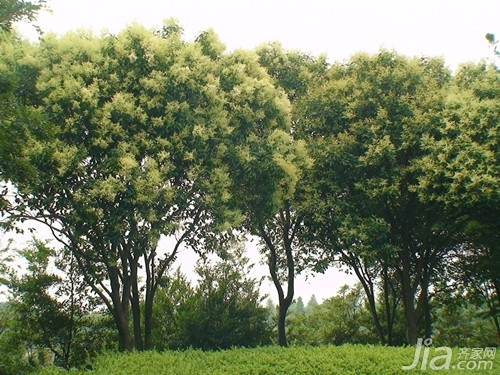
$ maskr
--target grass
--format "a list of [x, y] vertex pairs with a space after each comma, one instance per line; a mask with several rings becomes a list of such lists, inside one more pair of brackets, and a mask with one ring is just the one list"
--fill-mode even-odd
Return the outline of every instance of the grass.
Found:
[[[298, 347], [283, 348], [277, 347], [265, 347], [253, 349], [242, 348], [213, 352], [205, 352], [197, 350], [158, 352], [109, 353], [98, 358], [93, 365], [93, 370], [70, 370], [71, 375], [221, 375], [360, 375], [429, 374], [469, 375], [476, 374], [494, 375], [500, 373], [500, 354], [491, 363], [493, 369], [477, 370], [480, 361], [469, 359], [463, 363], [459, 348], [454, 349], [448, 369], [436, 370], [429, 368], [432, 363], [436, 367], [445, 366], [444, 351], [436, 351], [433, 347], [429, 351], [426, 370], [421, 370], [423, 349], [420, 355], [420, 360], [415, 369], [406, 371], [401, 368], [412, 363], [415, 355], [415, 347], [386, 347], [363, 345], [346, 345], [342, 346]], [[39, 375], [56, 375], [69, 374], [65, 371], [51, 367], [41, 371]], [[462, 371], [457, 366], [465, 367]]]

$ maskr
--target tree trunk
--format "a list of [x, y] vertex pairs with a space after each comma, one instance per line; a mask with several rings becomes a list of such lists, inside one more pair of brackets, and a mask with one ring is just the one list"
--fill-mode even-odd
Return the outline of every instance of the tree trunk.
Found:
[[[278, 332], [278, 344], [284, 347], [288, 346], [286, 334], [286, 320], [287, 312], [291, 304], [293, 299], [294, 289], [294, 279], [289, 277], [287, 281], [288, 286], [286, 298], [284, 295], [283, 289], [281, 284], [278, 278], [276, 270], [276, 262], [270, 261], [269, 265], [270, 269], [271, 276], [278, 293], [278, 299], [279, 303], [278, 310], [278, 320], [277, 324]], [[290, 277], [290, 269], [288, 273]]]
[[155, 291], [151, 286], [151, 288], [147, 288], [146, 293], [145, 303], [144, 318], [144, 349], [149, 350], [153, 349], [152, 337], [153, 319], [153, 303]]
[[352, 258], [358, 258], [355, 256], [351, 257], [344, 253], [343, 255], [349, 265], [355, 272], [364, 290], [369, 303], [369, 307], [373, 322], [381, 345], [385, 345], [386, 341], [380, 321], [376, 307], [376, 302], [374, 289], [373, 284], [369, 278], [369, 277], [365, 272], [366, 278], [363, 274], [360, 269], [360, 265], [359, 261], [356, 261]]
[[129, 324], [130, 312], [130, 278], [125, 275], [123, 277], [123, 283], [120, 296], [120, 279], [118, 271], [115, 267], [109, 267], [108, 271], [110, 278], [112, 309], [113, 318], [117, 327], [119, 338], [119, 351], [132, 351], [134, 348], [131, 337]]
[[376, 309], [376, 304], [375, 297], [372, 293], [371, 295], [367, 297], [368, 299], [370, 309], [372, 316], [372, 317], [376, 330], [381, 345], [386, 345], [387, 342], [380, 321], [377, 310]]
[[270, 253], [268, 267], [269, 265], [270, 274], [277, 291], [279, 304], [278, 311], [278, 344], [281, 346], [288, 346], [286, 335], [286, 317], [288, 309], [293, 301], [294, 289], [295, 265], [292, 248], [293, 236], [293, 230], [290, 236], [291, 225], [290, 224], [290, 216], [287, 209], [286, 216], [281, 216], [282, 222], [281, 231], [282, 244], [285, 251], [286, 263], [286, 276], [287, 290], [286, 297], [278, 275], [278, 260], [277, 249], [267, 232], [265, 226], [259, 226], [260, 234], [264, 241]]
[[[386, 312], [387, 318], [387, 341], [390, 346], [394, 345], [393, 338], [393, 329], [396, 316], [396, 313], [399, 302], [395, 288], [388, 283], [388, 294], [386, 298], [388, 302], [386, 302], [388, 307]], [[390, 297], [392, 301], [392, 306], [389, 300]]]
[[128, 316], [122, 312], [114, 311], [114, 317], [115, 323], [117, 327], [119, 339], [119, 351], [132, 351], [134, 348], [131, 336], [129, 327]]
[[492, 314], [492, 318], [496, 329], [497, 334], [497, 338], [499, 344], [500, 342], [500, 322], [497, 315], [496, 314]]
[[417, 308], [417, 312], [420, 311], [420, 317], [417, 313], [418, 322], [423, 318], [424, 326], [424, 334], [425, 338], [430, 338], [432, 334], [432, 321], [430, 307], [428, 289], [428, 283], [426, 279], [425, 274], [420, 284], [421, 291], [419, 296]]
[[283, 347], [289, 346], [288, 345], [286, 333], [286, 317], [288, 309], [290, 305], [289, 303], [287, 307], [287, 305], [285, 301], [279, 301], [278, 316], [278, 344]]
[[138, 285], [137, 270], [137, 264], [130, 264], [131, 271], [132, 287], [132, 297], [131, 301], [133, 320], [134, 341], [135, 345], [135, 349], [141, 351], [144, 349], [142, 337], [142, 331], [140, 302], [140, 298]]
[[392, 346], [392, 323], [393, 319], [391, 306], [389, 280], [389, 276], [387, 272], [387, 266], [384, 266], [384, 270], [382, 275], [383, 279], [382, 281], [384, 286], [384, 291], [383, 289], [384, 296], [385, 314], [385, 318], [387, 321], [387, 345]]
[[418, 336], [417, 321], [417, 312], [414, 303], [414, 294], [411, 279], [411, 275], [410, 252], [408, 248], [403, 248], [401, 254], [401, 263], [402, 263], [400, 272], [402, 291], [403, 306], [407, 328], [407, 339], [409, 345], [416, 345]]

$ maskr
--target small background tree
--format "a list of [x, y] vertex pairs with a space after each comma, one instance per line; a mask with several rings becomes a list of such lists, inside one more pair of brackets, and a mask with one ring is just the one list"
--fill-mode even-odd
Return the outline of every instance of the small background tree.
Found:
[[191, 347], [210, 350], [225, 349], [235, 346], [252, 347], [270, 343], [271, 328], [268, 318], [268, 311], [262, 304], [263, 298], [259, 293], [260, 280], [251, 277], [250, 273], [252, 266], [243, 254], [243, 247], [240, 245], [217, 260], [201, 259], [195, 269], [199, 279], [196, 287], [192, 287], [183, 274], [178, 271], [163, 281], [159, 299], [156, 305], [157, 317], [154, 342], [157, 349], [179, 349]]
[[21, 257], [15, 258], [16, 264], [27, 264], [26, 269], [20, 271], [11, 268], [8, 277], [2, 281], [9, 288], [10, 298], [3, 312], [10, 315], [11, 322], [5, 327], [6, 337], [1, 339], [2, 343], [9, 342], [18, 348], [17, 367], [34, 367], [51, 363], [66, 369], [81, 366], [104, 349], [114, 347], [110, 344], [116, 338], [110, 326], [110, 319], [99, 312], [99, 305], [80, 275], [69, 252], [59, 253], [59, 258], [55, 258], [56, 251], [41, 241], [35, 239], [30, 246], [17, 252]]

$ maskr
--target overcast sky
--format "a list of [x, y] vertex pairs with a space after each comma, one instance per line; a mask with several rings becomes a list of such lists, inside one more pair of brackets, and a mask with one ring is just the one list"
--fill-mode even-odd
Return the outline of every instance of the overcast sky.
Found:
[[186, 39], [192, 39], [201, 31], [212, 27], [229, 49], [240, 48], [253, 48], [264, 42], [280, 41], [286, 49], [296, 49], [316, 55], [326, 53], [331, 62], [344, 59], [359, 51], [374, 52], [383, 47], [408, 55], [444, 56], [448, 64], [453, 67], [461, 62], [478, 60], [489, 56], [490, 52], [484, 37], [486, 33], [496, 33], [500, 37], [500, 0], [378, 0], [374, 1], [366, 0], [253, 0], [249, 1], [209, 0], [145, 0], [135, 1], [113, 0], [49, 0], [53, 13], [40, 15], [39, 23], [43, 30], [61, 33], [78, 28], [93, 28], [97, 33], [105, 29], [115, 33], [132, 22], [137, 22], [151, 28], [160, 26], [165, 18], [176, 18], [184, 28]]
[[[443, 56], [453, 69], [461, 62], [481, 60], [490, 56], [491, 52], [484, 37], [489, 31], [500, 37], [500, 0], [451, 1], [445, 0], [333, 0], [329, 1], [317, 0], [260, 0], [242, 1], [214, 0], [210, 1], [192, 0], [145, 0], [135, 1], [113, 0], [48, 0], [53, 14], [41, 14], [38, 23], [45, 32], [63, 33], [79, 28], [92, 28], [98, 33], [105, 29], [116, 33], [132, 22], [137, 22], [151, 28], [159, 27], [164, 19], [177, 18], [185, 32], [185, 38], [189, 40], [208, 28], [213, 28], [229, 49], [242, 48], [251, 49], [265, 42], [278, 41], [287, 49], [296, 49], [315, 55], [325, 53], [331, 62], [346, 59], [358, 51], [375, 52], [382, 47], [407, 55]], [[344, 282], [351, 281], [333, 270], [325, 276], [307, 280], [302, 277], [298, 279], [296, 296], [301, 295], [306, 301], [313, 293], [320, 299], [333, 295]], [[263, 290], [276, 300], [275, 291], [268, 281]], [[27, 27], [21, 27], [27, 35]]]

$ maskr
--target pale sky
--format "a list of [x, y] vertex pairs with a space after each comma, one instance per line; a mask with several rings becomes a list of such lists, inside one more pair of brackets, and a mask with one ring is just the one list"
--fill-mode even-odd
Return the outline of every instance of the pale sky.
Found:
[[364, 0], [260, 0], [244, 1], [214, 0], [210, 1], [194, 0], [147, 0], [135, 1], [113, 0], [48, 0], [54, 14], [42, 14], [39, 18], [39, 23], [43, 30], [61, 33], [78, 28], [93, 28], [97, 33], [105, 29], [115, 33], [130, 23], [137, 22], [151, 28], [160, 26], [165, 18], [176, 18], [184, 28], [186, 39], [191, 40], [201, 31], [212, 27], [229, 49], [242, 48], [251, 49], [266, 41], [280, 41], [286, 49], [296, 49], [315, 55], [326, 53], [331, 62], [346, 59], [357, 51], [376, 52], [382, 47], [395, 50], [400, 53], [408, 55], [444, 56], [449, 66], [456, 67], [460, 62], [477, 61], [491, 55], [484, 35], [490, 32], [500, 37], [500, 0], [380, 0], [376, 1]]
[[[41, 14], [38, 23], [45, 32], [63, 33], [79, 28], [91, 28], [97, 33], [105, 29], [116, 33], [132, 22], [137, 22], [151, 28], [159, 27], [164, 19], [176, 18], [185, 31], [185, 39], [192, 40], [203, 30], [213, 28], [228, 49], [242, 48], [251, 49], [265, 42], [278, 41], [287, 49], [295, 49], [315, 55], [326, 54], [331, 62], [347, 59], [353, 54], [360, 51], [375, 53], [381, 48], [393, 49], [402, 54], [413, 56], [442, 56], [453, 69], [461, 62], [474, 61], [490, 57], [492, 53], [484, 37], [489, 32], [500, 38], [500, 0], [451, 1], [445, 0], [333, 0], [329, 1], [319, 0], [263, 0], [241, 1], [215, 0], [211, 1], [191, 0], [147, 0], [135, 1], [113, 0], [48, 0], [53, 14]], [[300, 276], [297, 281], [296, 296], [303, 296], [305, 303], [313, 293], [319, 300], [334, 295], [340, 286], [355, 279], [331, 269], [326, 275], [307, 280]], [[268, 293], [276, 301], [275, 290], [269, 281], [262, 288], [263, 293]], [[26, 35], [33, 35], [31, 27], [19, 26]], [[185, 257], [190, 257], [192, 253], [184, 250]], [[266, 268], [260, 268], [263, 274], [267, 273]]]

